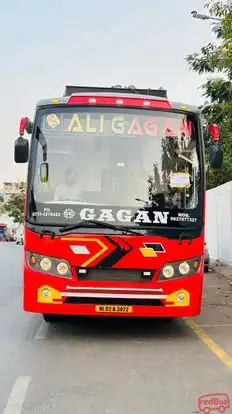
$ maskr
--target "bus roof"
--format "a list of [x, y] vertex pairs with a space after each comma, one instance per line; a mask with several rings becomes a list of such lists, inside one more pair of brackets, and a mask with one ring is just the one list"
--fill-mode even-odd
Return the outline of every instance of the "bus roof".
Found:
[[154, 90], [155, 89], [138, 89], [132, 86], [126, 88], [122, 88], [118, 86], [112, 87], [97, 87], [75, 86], [66, 86], [65, 91], [63, 96], [39, 100], [36, 106], [39, 107], [47, 105], [55, 106], [58, 104], [67, 104], [70, 98], [74, 96], [83, 96], [90, 97], [105, 96], [109, 97], [122, 99], [122, 94], [126, 98], [149, 100], [149, 101], [153, 100], [168, 101], [172, 109], [177, 110], [182, 110], [188, 112], [196, 113], [200, 113], [199, 107], [179, 102], [170, 102], [167, 97], [167, 91], [162, 88]]

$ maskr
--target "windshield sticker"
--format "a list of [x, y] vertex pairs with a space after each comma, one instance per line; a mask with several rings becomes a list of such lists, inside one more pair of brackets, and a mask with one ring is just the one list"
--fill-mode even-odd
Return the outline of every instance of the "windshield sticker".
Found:
[[[168, 220], [169, 212], [154, 211], [138, 210], [134, 211], [133, 209], [121, 209], [115, 210], [108, 208], [100, 208], [96, 209], [92, 208], [83, 208], [75, 210], [70, 208], [65, 208], [59, 212], [55, 211], [51, 208], [45, 207], [42, 212], [38, 211], [32, 213], [33, 217], [59, 217], [63, 216], [67, 221], [71, 221], [76, 215], [78, 216], [77, 220], [99, 220], [99, 221], [112, 223], [113, 222], [128, 223], [132, 223], [157, 224], [167, 224]], [[56, 206], [56, 210], [59, 208]]]
[[74, 218], [75, 216], [75, 211], [73, 209], [69, 208], [68, 208], [64, 210], [63, 215], [66, 220], [70, 220]]
[[171, 173], [170, 178], [170, 186], [173, 188], [189, 188], [190, 186], [190, 177], [189, 173], [178, 172], [176, 173]]
[[56, 211], [52, 211], [52, 209], [47, 207], [46, 207], [42, 210], [44, 211], [37, 211], [32, 213], [32, 216], [35, 217], [60, 217], [61, 215], [61, 213]]
[[178, 213], [177, 217], [171, 217], [170, 219], [171, 221], [180, 222], [189, 222], [187, 223], [191, 222], [194, 223], [198, 220], [196, 219], [198, 218], [190, 217], [188, 213]]
[[99, 209], [97, 216], [94, 208], [83, 208], [79, 213], [80, 218], [83, 220], [97, 220], [105, 222], [113, 222], [117, 221], [123, 223], [132, 223], [130, 222], [147, 224], [158, 223], [167, 224], [169, 212], [160, 212], [154, 211], [150, 212], [145, 210], [137, 211], [134, 215], [132, 209], [118, 209], [115, 214], [112, 209]]
[[60, 126], [60, 121], [59, 117], [55, 114], [50, 114], [46, 117], [46, 121], [47, 125], [53, 129], [54, 129]]
[[44, 130], [56, 131], [58, 130], [67, 133], [72, 133], [102, 135], [104, 136], [121, 135], [129, 137], [144, 136], [154, 137], [161, 136], [168, 138], [180, 137], [184, 134], [185, 136], [190, 137], [192, 132], [192, 122], [181, 119], [169, 119], [157, 116], [157, 117], [138, 116], [138, 117], [118, 115], [114, 114], [110, 116], [108, 114], [100, 113], [62, 113], [58, 115], [54, 114], [50, 114], [45, 117]]
[[71, 208], [64, 205], [59, 205], [52, 204], [45, 207], [41, 206], [37, 211], [32, 213], [32, 215], [35, 219], [38, 218], [45, 223], [69, 223], [74, 224], [83, 220], [96, 220], [102, 222], [116, 224], [116, 223], [124, 225], [134, 224], [143, 225], [166, 225], [170, 224], [175, 225], [179, 222], [192, 223], [196, 223], [198, 219], [184, 212], [156, 211], [158, 210], [149, 209], [123, 208], [118, 208], [114, 206], [110, 208], [106, 206], [92, 206], [76, 205]]

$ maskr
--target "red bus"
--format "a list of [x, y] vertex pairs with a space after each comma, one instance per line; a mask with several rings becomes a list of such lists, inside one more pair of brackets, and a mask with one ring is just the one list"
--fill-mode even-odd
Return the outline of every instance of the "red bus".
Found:
[[[63, 97], [44, 100], [38, 102], [33, 123], [27, 118], [22, 118], [20, 124], [20, 136], [15, 142], [15, 163], [28, 163], [27, 188], [25, 206], [24, 280], [24, 310], [43, 314], [45, 321], [55, 321], [60, 314], [79, 315], [112, 315], [174, 318], [199, 315], [201, 307], [204, 261], [205, 189], [204, 131], [211, 142], [210, 155], [212, 168], [220, 168], [222, 164], [222, 155], [217, 125], [213, 124], [203, 128], [200, 111], [195, 107], [169, 102], [166, 91], [146, 89], [67, 86]], [[24, 136], [25, 131], [32, 136], [30, 142]]]

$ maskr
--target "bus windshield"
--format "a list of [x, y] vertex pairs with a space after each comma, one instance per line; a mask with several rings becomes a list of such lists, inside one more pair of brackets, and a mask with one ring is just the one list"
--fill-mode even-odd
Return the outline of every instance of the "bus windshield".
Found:
[[[142, 225], [151, 226], [164, 225], [183, 226], [190, 225], [194, 227], [201, 218], [202, 187], [201, 182], [201, 164], [198, 123], [196, 117], [181, 113], [150, 110], [121, 108], [92, 108], [72, 107], [56, 107], [39, 109], [35, 121], [34, 133], [32, 137], [30, 183], [33, 201], [29, 210], [30, 218], [33, 222], [65, 225], [74, 222], [81, 218], [90, 218], [134, 226]], [[46, 161], [49, 167], [48, 182], [41, 182], [40, 167], [44, 160], [44, 150], [46, 146]], [[38, 131], [43, 140], [38, 139]]]

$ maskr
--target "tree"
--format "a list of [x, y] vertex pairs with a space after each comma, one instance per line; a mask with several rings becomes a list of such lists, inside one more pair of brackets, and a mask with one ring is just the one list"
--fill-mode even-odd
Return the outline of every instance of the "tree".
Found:
[[13, 222], [21, 224], [24, 222], [24, 208], [25, 192], [26, 186], [24, 182], [21, 182], [19, 185], [18, 191], [11, 195], [9, 199], [5, 204], [4, 202], [4, 208], [8, 215], [13, 218]]
[[0, 203], [0, 215], [4, 214], [5, 212], [4, 205], [1, 201]]
[[202, 85], [203, 95], [209, 102], [201, 108], [204, 118], [209, 122], [213, 122], [219, 125], [220, 134], [224, 156], [223, 167], [220, 171], [213, 171], [209, 166], [208, 150], [209, 142], [206, 142], [206, 161], [208, 165], [207, 178], [207, 187], [212, 188], [216, 186], [232, 180], [232, 86], [232, 13], [231, 0], [218, 1], [214, 0], [208, 0], [205, 6], [211, 16], [220, 18], [222, 21], [213, 24], [213, 30], [219, 42], [217, 45], [210, 43], [202, 47], [200, 53], [195, 53], [188, 55], [186, 59], [190, 68], [200, 74], [207, 73], [212, 76]]

